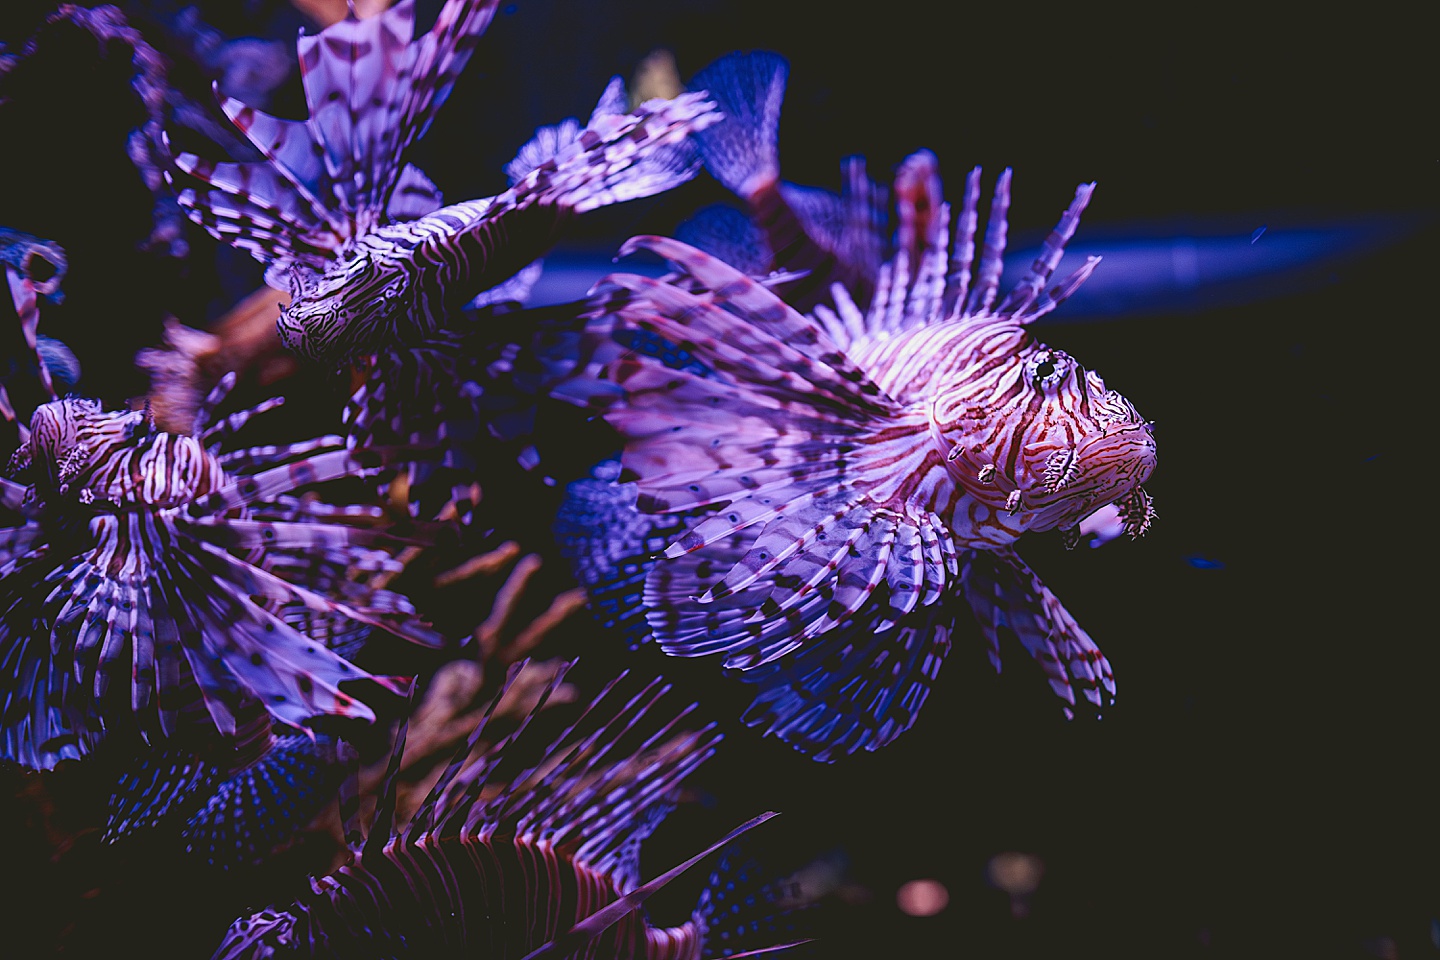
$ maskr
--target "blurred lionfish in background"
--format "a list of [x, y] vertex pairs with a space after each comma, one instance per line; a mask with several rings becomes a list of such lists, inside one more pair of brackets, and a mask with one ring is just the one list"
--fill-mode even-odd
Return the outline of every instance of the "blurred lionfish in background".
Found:
[[355, 797], [344, 799], [351, 858], [333, 874], [313, 879], [295, 903], [265, 909], [235, 921], [215, 956], [227, 960], [293, 953], [322, 956], [489, 957], [595, 956], [687, 960], [774, 948], [781, 916], [801, 904], [788, 884], [760, 881], [753, 865], [729, 857], [709, 881], [690, 920], [673, 928], [651, 926], [641, 908], [646, 899], [691, 866], [775, 814], [757, 816], [702, 853], [646, 883], [640, 883], [640, 846], [673, 808], [675, 791], [714, 751], [721, 738], [711, 724], [691, 732], [681, 726], [693, 706], [657, 722], [651, 718], [669, 687], [656, 679], [630, 694], [621, 693], [622, 673], [537, 755], [524, 732], [566, 674], [563, 668], [551, 679], [514, 732], [487, 746], [466, 766], [495, 709], [525, 666], [515, 665], [470, 738], [459, 748], [408, 824], [396, 825], [396, 776], [406, 744], [403, 722], [368, 835], [362, 836]]
[[444, 205], [439, 189], [403, 155], [424, 135], [499, 5], [497, 0], [447, 0], [432, 30], [416, 40], [414, 1], [404, 0], [373, 18], [348, 18], [297, 44], [309, 117], [301, 122], [280, 119], [224, 96], [221, 109], [267, 159], [254, 163], [213, 162], [184, 152], [176, 157], [177, 168], [204, 185], [180, 190], [180, 202], [191, 217], [219, 240], [245, 249], [267, 266], [266, 281], [291, 295], [277, 322], [282, 342], [302, 358], [338, 367], [354, 362], [367, 371], [346, 412], [351, 441], [363, 445], [407, 440], [420, 429], [451, 439], [450, 448], [472, 472], [480, 458], [463, 442], [474, 437], [479, 388], [465, 344], [466, 306], [522, 299], [535, 272], [523, 270], [544, 254], [569, 216], [667, 190], [693, 177], [699, 166], [685, 137], [720, 118], [700, 93], [649, 101], [627, 113], [622, 83], [612, 83], [585, 129], [573, 123], [542, 129], [507, 168], [513, 186], [497, 196]]
[[[623, 466], [636, 480], [634, 510], [658, 516], [658, 528], [629, 522], [640, 556], [620, 557], [598, 537], [571, 547], [602, 609], [618, 620], [642, 608], [646, 626], [668, 655], [714, 656], [761, 690], [744, 719], [822, 761], [884, 745], [913, 724], [967, 605], [978, 621], [997, 670], [1002, 637], [1013, 635], [1040, 664], [1057, 694], [1073, 707], [1076, 690], [1098, 707], [1115, 693], [1111, 669], [1094, 643], [1013, 549], [1023, 532], [1057, 530], [1073, 545], [1083, 520], [1108, 509], [1133, 537], [1145, 532], [1154, 513], [1142, 486], [1156, 465], [1153, 431], [1130, 402], [1073, 358], [1036, 340], [1026, 327], [1058, 306], [1096, 267], [1094, 257], [1057, 285], [1046, 287], [1095, 185], [1082, 185], [1028, 273], [1002, 298], [999, 293], [1012, 175], [1000, 176], [976, 259], [980, 170], [968, 175], [953, 240], [933, 156], [921, 153], [902, 166], [895, 191], [900, 221], [893, 255], [874, 273], [874, 294], [863, 308], [839, 282], [807, 317], [783, 299], [786, 275], [758, 279], [677, 240], [635, 237], [621, 251], [651, 250], [670, 262], [673, 272], [661, 280], [625, 273], [608, 276], [592, 297], [582, 358], [554, 395], [598, 410], [624, 439]], [[754, 203], [762, 230], [788, 221], [791, 241], [778, 249], [822, 253], [832, 248], [805, 238], [804, 219], [780, 204], [775, 147], [784, 61], [736, 55], [701, 74], [729, 119], [706, 132], [705, 159]], [[629, 492], [595, 497], [588, 502], [613, 511]], [[584, 524], [583, 507], [572, 502], [566, 522]], [[639, 336], [672, 348], [635, 348]]]
[[[350, 744], [318, 732], [291, 733], [277, 727], [273, 736], [227, 752], [139, 747], [127, 761], [110, 796], [102, 842], [178, 852], [223, 871], [262, 868], [277, 853], [300, 845], [318, 849], [340, 840], [337, 832], [318, 822], [332, 803], [361, 742], [378, 747], [376, 731], [343, 731]], [[415, 680], [407, 718], [407, 744], [398, 773], [396, 816], [411, 814], [452, 751], [473, 732], [478, 718], [487, 715], [485, 691], [489, 677], [524, 659], [529, 665], [509, 688], [501, 710], [488, 712], [499, 734], [530, 711], [571, 702], [575, 695], [570, 683], [550, 689], [542, 704], [538, 697], [566, 668], [563, 660], [527, 660], [529, 653], [584, 602], [579, 590], [564, 591], [530, 622], [513, 622], [541, 560], [532, 553], [511, 568], [467, 651]], [[355, 555], [344, 565], [310, 559], [306, 582], [327, 597], [369, 596], [373, 607], [382, 602], [409, 609], [406, 598], [383, 587], [431, 550], [410, 544], [397, 557], [377, 550], [363, 565]], [[288, 604], [282, 615], [299, 629], [353, 662], [373, 633], [368, 626]], [[436, 584], [451, 590], [498, 573], [521, 552], [512, 541], [436, 576]], [[363, 794], [370, 795], [384, 777], [385, 757], [361, 751], [365, 761], [359, 779]]]

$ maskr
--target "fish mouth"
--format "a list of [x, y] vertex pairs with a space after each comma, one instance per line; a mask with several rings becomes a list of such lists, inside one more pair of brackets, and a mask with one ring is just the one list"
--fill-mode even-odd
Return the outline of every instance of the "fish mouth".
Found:
[[1077, 447], [1077, 456], [1086, 473], [1113, 478], [1113, 482], [1126, 488], [1134, 487], [1148, 480], [1157, 465], [1157, 450], [1151, 423], [1142, 421], [1110, 425], [1099, 434], [1086, 437]]
[[1045, 462], [1030, 471], [1033, 480], [1025, 486], [1024, 505], [1038, 514], [1030, 530], [1072, 527], [1104, 505], [1125, 499], [1152, 475], [1157, 462], [1155, 441], [1148, 422], [1135, 422], [1111, 426], [1100, 433], [1084, 438], [1075, 446], [1050, 453]]

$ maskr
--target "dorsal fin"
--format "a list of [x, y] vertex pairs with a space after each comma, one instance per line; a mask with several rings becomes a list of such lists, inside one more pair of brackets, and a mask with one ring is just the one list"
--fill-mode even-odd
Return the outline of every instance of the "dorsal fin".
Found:
[[400, 186], [412, 193], [429, 181], [404, 162], [404, 152], [425, 133], [496, 10], [499, 0], [447, 0], [430, 32], [415, 40], [414, 0], [404, 0], [376, 16], [358, 20], [352, 14], [313, 36], [300, 36], [296, 44], [309, 116], [303, 120], [280, 119], [216, 91], [222, 111], [267, 159], [256, 163], [213, 162], [185, 152], [175, 156], [175, 167], [207, 185], [178, 191], [180, 202], [190, 217], [218, 239], [245, 248], [264, 264], [296, 264], [319, 271], [347, 240], [385, 224], [391, 215], [410, 215], [439, 200], [432, 184], [422, 190], [424, 202], [390, 204]]
[[[473, 833], [471, 819], [466, 819], [467, 815], [483, 806], [478, 803], [482, 789], [512, 743], [516, 742], [560, 685], [565, 674], [574, 665], [572, 661], [563, 665], [542, 689], [535, 703], [523, 717], [515, 730], [486, 749], [473, 765], [456, 779], [454, 792], [449, 797], [441, 798], [441, 820], [451, 826], [459, 824], [462, 835]], [[588, 707], [543, 754], [546, 759], [551, 755], [559, 741], [570, 734], [589, 712]], [[604, 697], [619, 679], [619, 677], [605, 688], [595, 702]], [[513, 790], [523, 777], [513, 778], [509, 789]], [[497, 703], [508, 689], [497, 696]], [[522, 669], [527, 661], [520, 663]]]
[[[669, 810], [671, 791], [712, 754], [721, 737], [711, 724], [693, 732], [676, 732], [694, 705], [677, 710], [656, 723], [650, 718], [670, 687], [658, 678], [634, 688], [624, 672], [612, 680], [538, 752], [523, 747], [524, 733], [559, 687], [573, 663], [565, 663], [545, 683], [513, 732], [483, 748], [472, 763], [464, 765], [501, 699], [510, 694], [527, 663], [515, 664], [468, 743], [458, 750], [412, 820], [397, 836], [406, 845], [421, 842], [425, 837], [483, 839], [500, 835], [521, 843], [565, 847], [578, 864], [613, 881], [618, 892], [629, 892], [638, 884], [638, 846]], [[506, 784], [498, 793], [486, 788], [498, 780]], [[385, 842], [375, 838], [379, 820], [366, 846]]]
[[[525, 658], [511, 665], [499, 692], [494, 696], [485, 710], [479, 722], [466, 741], [457, 748], [450, 762], [435, 783], [406, 829], [406, 836], [414, 836], [432, 827], [431, 819], [439, 802], [483, 735], [501, 701], [530, 661]], [[559, 672], [558, 680], [570, 666], [565, 663]]]

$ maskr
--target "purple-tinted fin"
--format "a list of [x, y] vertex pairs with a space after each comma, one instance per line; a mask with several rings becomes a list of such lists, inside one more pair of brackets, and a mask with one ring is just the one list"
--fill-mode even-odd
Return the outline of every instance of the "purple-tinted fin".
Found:
[[758, 51], [747, 54], [735, 53], [719, 59], [696, 74], [689, 84], [691, 90], [708, 92], [725, 117], [724, 121], [696, 135], [706, 169], [731, 192], [747, 200], [764, 183], [779, 180], [778, 145], [779, 120], [789, 68], [787, 60], [777, 54]]
[[986, 638], [992, 663], [999, 670], [1001, 645], [1008, 637], [1019, 642], [1041, 667], [1053, 691], [1065, 702], [1067, 717], [1077, 702], [1075, 690], [1098, 710], [1114, 700], [1116, 686], [1109, 663], [1092, 640], [1032, 570], [1014, 552], [966, 551], [963, 556], [961, 580], [965, 597]]
[[740, 679], [759, 684], [760, 691], [742, 719], [766, 735], [773, 735], [819, 762], [832, 762], [862, 749], [875, 751], [887, 745], [913, 725], [951, 647], [957, 613], [955, 602], [942, 602], [916, 608], [883, 626], [892, 617], [887, 604], [879, 604], [830, 631], [818, 642], [785, 659], [741, 674]]

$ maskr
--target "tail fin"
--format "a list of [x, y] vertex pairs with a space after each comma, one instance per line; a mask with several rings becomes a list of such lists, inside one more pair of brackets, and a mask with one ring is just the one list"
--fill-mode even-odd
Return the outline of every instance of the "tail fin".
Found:
[[642, 514], [636, 507], [638, 485], [616, 481], [622, 469], [618, 460], [607, 460], [596, 466], [591, 475], [569, 484], [552, 528], [563, 556], [570, 561], [575, 577], [586, 590], [592, 614], [604, 627], [617, 630], [633, 650], [651, 638], [643, 601], [645, 580], [657, 562], [655, 557], [688, 529], [697, 516], [689, 513], [677, 516]]
[[725, 121], [696, 136], [706, 169], [730, 191], [748, 200], [762, 184], [777, 181], [779, 176], [778, 143], [779, 118], [789, 69], [788, 62], [778, 54], [759, 51], [747, 54], [735, 53], [718, 60], [696, 74], [689, 85], [691, 90], [706, 90], [726, 117]]
[[[727, 119], [696, 137], [705, 166], [718, 181], [746, 202], [755, 228], [764, 238], [768, 268], [798, 275], [783, 284], [787, 301], [802, 312], [823, 299], [831, 281], [842, 281], [864, 299], [883, 251], [887, 196], [866, 174], [863, 160], [852, 158], [844, 165], [845, 183], [841, 194], [780, 181], [778, 153], [779, 116], [788, 74], [788, 62], [775, 53], [730, 54], [700, 71], [691, 82], [692, 89], [706, 88]], [[737, 260], [732, 261], [748, 273], [757, 273]]]
[[886, 599], [879, 599], [815, 643], [792, 656], [741, 674], [741, 679], [758, 685], [756, 698], [741, 718], [745, 723], [779, 739], [816, 761], [830, 763], [864, 749], [871, 752], [886, 746], [914, 725], [951, 647], [961, 606], [948, 598], [914, 608], [887, 626], [886, 617], [894, 614]]
[[113, 843], [125, 837], [154, 827], [183, 807], [188, 807], [190, 797], [213, 790], [225, 778], [222, 770], [199, 756], [185, 751], [160, 751], [147, 749], [136, 762], [125, 769], [107, 802], [107, 821], [101, 836], [102, 843]]

